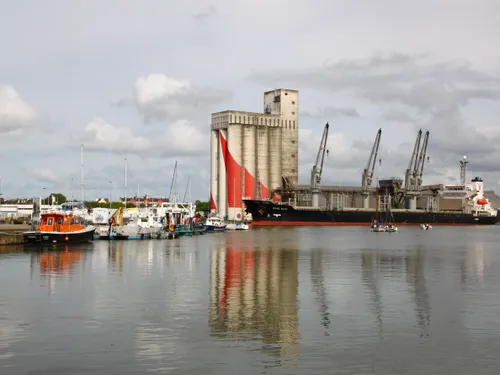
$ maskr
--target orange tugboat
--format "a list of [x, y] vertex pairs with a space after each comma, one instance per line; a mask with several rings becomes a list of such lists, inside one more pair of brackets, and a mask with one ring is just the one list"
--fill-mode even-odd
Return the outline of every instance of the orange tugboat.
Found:
[[81, 222], [81, 219], [71, 214], [56, 212], [42, 213], [41, 216], [40, 223], [36, 231], [32, 231], [24, 232], [24, 241], [28, 243], [75, 243], [92, 241], [96, 227], [92, 226], [87, 226]]

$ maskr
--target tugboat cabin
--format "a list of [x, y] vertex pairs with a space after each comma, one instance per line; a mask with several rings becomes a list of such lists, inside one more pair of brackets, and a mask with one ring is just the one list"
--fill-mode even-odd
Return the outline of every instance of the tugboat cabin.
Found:
[[72, 215], [68, 215], [61, 213], [44, 213], [41, 215], [41, 219], [38, 230], [41, 232], [72, 232], [84, 230], [86, 228], [80, 223], [80, 219], [77, 217]]

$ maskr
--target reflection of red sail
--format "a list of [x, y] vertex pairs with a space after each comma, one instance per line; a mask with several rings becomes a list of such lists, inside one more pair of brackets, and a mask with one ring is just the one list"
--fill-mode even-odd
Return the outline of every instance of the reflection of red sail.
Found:
[[78, 264], [81, 259], [81, 251], [68, 251], [67, 249], [64, 251], [53, 253], [54, 252], [40, 254], [39, 260], [40, 266], [40, 274], [63, 273], [68, 273], [73, 265]]
[[220, 301], [221, 310], [226, 310], [226, 306], [228, 302], [231, 298], [231, 295], [235, 288], [239, 287], [241, 279], [241, 257], [240, 250], [238, 250], [228, 247], [226, 251], [226, 265], [224, 278], [225, 280], [222, 290]]

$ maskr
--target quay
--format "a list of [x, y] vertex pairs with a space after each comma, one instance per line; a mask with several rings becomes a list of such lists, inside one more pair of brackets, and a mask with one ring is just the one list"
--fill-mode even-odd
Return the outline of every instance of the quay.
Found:
[[0, 245], [13, 245], [20, 244], [24, 243], [23, 236], [23, 232], [29, 230], [30, 226], [26, 224], [0, 224]]

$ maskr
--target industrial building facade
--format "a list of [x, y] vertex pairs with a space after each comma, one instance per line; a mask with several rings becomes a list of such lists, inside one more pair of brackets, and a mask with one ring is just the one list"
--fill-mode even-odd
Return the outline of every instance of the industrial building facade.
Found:
[[291, 185], [296, 185], [298, 181], [298, 128], [299, 99], [297, 90], [278, 89], [264, 93], [264, 113], [234, 111], [230, 110], [211, 114], [211, 187], [210, 210], [230, 220], [239, 220], [243, 218], [244, 210], [242, 199], [272, 199], [279, 200], [280, 196], [274, 191], [282, 188], [284, 180]]

